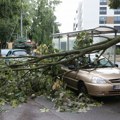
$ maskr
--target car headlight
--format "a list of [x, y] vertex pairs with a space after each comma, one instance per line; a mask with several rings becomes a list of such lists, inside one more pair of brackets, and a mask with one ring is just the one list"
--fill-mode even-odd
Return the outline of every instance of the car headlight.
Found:
[[105, 84], [106, 83], [105, 79], [98, 77], [92, 77], [92, 82], [96, 84]]

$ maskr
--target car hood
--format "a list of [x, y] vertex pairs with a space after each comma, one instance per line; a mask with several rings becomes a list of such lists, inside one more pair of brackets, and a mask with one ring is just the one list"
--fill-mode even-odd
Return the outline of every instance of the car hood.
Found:
[[89, 71], [92, 76], [96, 76], [101, 77], [105, 79], [113, 79], [120, 78], [120, 69], [115, 67], [111, 68], [113, 67], [109, 68], [97, 68], [94, 70]]

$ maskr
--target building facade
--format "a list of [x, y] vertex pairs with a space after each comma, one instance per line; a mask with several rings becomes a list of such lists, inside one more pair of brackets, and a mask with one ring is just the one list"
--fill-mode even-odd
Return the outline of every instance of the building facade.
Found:
[[[78, 8], [75, 9], [77, 9], [76, 12], [73, 25], [73, 33], [57, 34], [54, 36], [60, 36], [55, 38], [53, 41], [54, 47], [60, 50], [66, 51], [67, 50], [72, 50], [74, 46], [74, 42], [76, 39], [76, 37], [72, 34], [75, 32], [77, 32], [85, 30], [93, 29], [98, 27], [102, 27], [106, 26], [107, 27], [111, 27], [117, 29], [118, 31], [117, 35], [119, 35], [120, 33], [120, 9], [110, 9], [109, 4], [109, 0], [80, 0], [79, 5], [78, 3]], [[105, 54], [108, 55], [109, 53], [111, 60], [115, 62], [115, 53], [116, 47], [115, 45], [108, 49], [107, 49]], [[100, 38], [96, 37], [98, 38], [93, 38], [93, 40], [95, 43], [98, 42], [105, 40], [104, 38]], [[111, 38], [116, 36], [113, 34], [108, 34], [110, 35], [106, 35], [106, 37], [110, 37]]]
[[110, 9], [109, 4], [109, 0], [80, 0], [79, 6], [78, 7], [76, 11], [76, 14], [74, 19], [73, 30], [75, 31], [89, 29], [94, 28], [100, 26], [108, 26], [116, 28], [118, 31], [119, 34], [120, 30], [120, 8], [118, 9]]
[[[76, 11], [76, 12], [73, 25], [73, 31], [85, 30], [92, 29], [98, 27], [103, 27], [103, 26], [115, 28], [117, 31], [117, 35], [120, 35], [120, 8], [116, 9], [111, 9], [109, 6], [109, 0], [80, 0], [80, 2]], [[119, 47], [120, 47], [120, 43], [116, 44], [118, 45], [114, 45], [110, 48], [106, 50], [105, 54], [110, 54], [111, 59], [115, 62], [116, 46]], [[94, 42], [99, 42], [104, 40], [100, 38], [99, 38], [95, 39], [94, 38]], [[110, 33], [108, 37], [115, 37], [111, 34]]]

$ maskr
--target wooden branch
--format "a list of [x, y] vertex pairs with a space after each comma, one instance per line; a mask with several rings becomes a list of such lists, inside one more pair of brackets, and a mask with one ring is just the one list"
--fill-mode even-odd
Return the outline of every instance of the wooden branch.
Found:
[[[103, 50], [103, 51], [112, 46], [115, 45], [120, 42], [120, 37], [115, 37], [117, 38], [107, 40], [99, 43], [94, 44], [88, 47], [77, 50], [73, 50], [59, 53], [51, 54], [41, 56], [37, 56], [34, 58], [35, 59], [27, 63], [22, 64], [18, 64], [18, 68], [16, 64], [16, 68], [13, 68], [13, 70], [31, 70], [40, 69], [46, 67], [48, 67], [54, 65], [60, 64], [66, 62], [70, 60], [72, 60], [78, 57], [82, 56], [86, 54], [88, 54], [94, 51], [98, 51], [96, 50], [100, 51]], [[70, 57], [70, 58], [66, 60], [60, 61], [60, 59], [57, 60], [59, 61], [48, 63], [42, 63], [42, 60], [51, 58], [60, 57], [62, 56], [63, 58], [68, 56], [72, 55], [74, 56], [72, 57]], [[19, 68], [19, 66], [29, 66], [31, 64], [36, 64], [34, 63], [38, 63], [40, 64], [36, 66], [31, 68], [27, 67], [28, 68]], [[12, 66], [13, 65], [9, 66], [12, 67]]]

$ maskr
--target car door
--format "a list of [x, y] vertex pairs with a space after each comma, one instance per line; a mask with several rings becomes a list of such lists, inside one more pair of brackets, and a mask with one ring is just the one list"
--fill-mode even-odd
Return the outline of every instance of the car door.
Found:
[[63, 80], [64, 80], [66, 84], [67, 82], [67, 86], [73, 89], [77, 90], [78, 86], [78, 79], [77, 81], [76, 77], [78, 73], [78, 70], [76, 68], [73, 64], [68, 64], [70, 65], [64, 66], [62, 68], [63, 72], [64, 72], [63, 76]]

